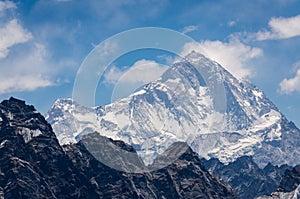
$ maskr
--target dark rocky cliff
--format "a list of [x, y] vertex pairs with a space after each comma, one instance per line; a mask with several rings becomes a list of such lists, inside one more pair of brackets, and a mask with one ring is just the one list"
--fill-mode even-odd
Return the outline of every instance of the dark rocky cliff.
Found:
[[[105, 165], [98, 161], [89, 153], [81, 142], [71, 145], [67, 145], [62, 148], [59, 144], [51, 127], [45, 120], [43, 116], [35, 110], [33, 106], [26, 105], [24, 101], [11, 98], [0, 103], [0, 197], [9, 198], [117, 198], [231, 198], [236, 198], [230, 187], [226, 185], [206, 171], [197, 155], [190, 148], [183, 154], [177, 160], [167, 167], [156, 171], [142, 174], [132, 174], [115, 170]], [[109, 141], [122, 148], [129, 151], [134, 152], [133, 148], [120, 141], [114, 141], [98, 134], [90, 134], [96, 139]], [[176, 147], [175, 143], [172, 147]]]

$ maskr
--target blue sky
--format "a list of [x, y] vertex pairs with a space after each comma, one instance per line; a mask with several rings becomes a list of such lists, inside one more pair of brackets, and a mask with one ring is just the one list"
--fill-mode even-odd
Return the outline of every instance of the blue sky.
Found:
[[[294, 0], [263, 0], [241, 1], [237, 0], [217, 1], [191, 1], [145, 0], [141, 1], [129, 0], [120, 1], [116, 0], [99, 1], [95, 0], [80, 1], [74, 0], [47, 0], [35, 1], [26, 0], [22, 1], [0, 1], [0, 100], [13, 96], [26, 100], [29, 104], [34, 104], [39, 111], [45, 113], [57, 98], [64, 98], [72, 96], [73, 83], [78, 69], [86, 56], [97, 44], [111, 36], [125, 30], [147, 26], [169, 28], [186, 34], [196, 40], [198, 44], [188, 46], [188, 50], [202, 48], [214, 59], [223, 65], [237, 77], [247, 79], [263, 90], [266, 94], [288, 118], [300, 126], [300, 1]], [[99, 105], [107, 103], [110, 95], [111, 84], [123, 74], [126, 68], [149, 64], [162, 73], [165, 68], [164, 64], [168, 64], [169, 60], [161, 58], [162, 52], [146, 51], [132, 53], [116, 61], [108, 72], [105, 81], [108, 85], [104, 89], [108, 94], [98, 99]], [[156, 77], [147, 72], [151, 77], [143, 77], [145, 81]]]

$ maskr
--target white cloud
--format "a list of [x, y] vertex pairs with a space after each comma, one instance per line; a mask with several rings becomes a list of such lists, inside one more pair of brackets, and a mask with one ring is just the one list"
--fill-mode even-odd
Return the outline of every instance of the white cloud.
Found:
[[226, 24], [230, 27], [232, 27], [236, 25], [237, 23], [237, 21], [231, 20], [233, 21], [230, 21]]
[[300, 69], [298, 69], [296, 73], [295, 77], [289, 79], [285, 78], [285, 79], [281, 81], [280, 86], [280, 92], [283, 93], [287, 94], [298, 91], [299, 93], [300, 91]]
[[189, 25], [191, 26], [187, 26], [183, 28], [182, 33], [186, 34], [190, 32], [192, 32], [198, 30], [199, 27], [194, 25]]
[[258, 40], [278, 39], [284, 39], [293, 37], [298, 36], [300, 36], [300, 15], [298, 15], [293, 17], [287, 18], [280, 17], [271, 19], [268, 24], [271, 30], [267, 31], [260, 31], [254, 34], [255, 35], [250, 35], [250, 37], [254, 37]]
[[38, 88], [52, 86], [55, 84], [49, 80], [46, 79], [42, 76], [28, 75], [24, 75], [26, 76], [18, 76], [8, 77], [4, 79], [1, 78], [0, 90], [0, 94], [15, 92], [26, 91], [30, 91], [34, 90]]
[[54, 62], [50, 60], [51, 56], [44, 45], [40, 43], [34, 43], [31, 45], [27, 46], [26, 51], [21, 51], [23, 53], [12, 56], [0, 60], [0, 71], [1, 69], [0, 78], [0, 94], [16, 92], [32, 91], [41, 88], [45, 87], [54, 86], [60, 83], [60, 79], [64, 79], [61, 81], [67, 81], [66, 79], [58, 75], [62, 70], [66, 71], [69, 66], [75, 64], [67, 60], [63, 60], [60, 62]]
[[[0, 58], [3, 58], [7, 56], [11, 47], [18, 44], [24, 43], [32, 39], [32, 34], [23, 28], [15, 17], [7, 22], [4, 21], [4, 19], [0, 18], [3, 24], [0, 28]], [[10, 2], [0, 2], [0, 16], [2, 17], [3, 13], [2, 12], [7, 9], [14, 8], [15, 8], [15, 4], [14, 4]]]
[[249, 63], [252, 59], [256, 58], [262, 55], [263, 51], [261, 49], [245, 45], [239, 41], [232, 38], [229, 42], [213, 41], [206, 40], [199, 43], [190, 43], [186, 44], [182, 53], [182, 57], [194, 50], [201, 53], [220, 64], [237, 78], [245, 78], [253, 76], [253, 72], [250, 68]]
[[135, 90], [148, 83], [156, 80], [160, 78], [163, 73], [168, 69], [168, 66], [161, 65], [155, 61], [142, 59], [136, 62], [130, 67], [124, 67], [128, 70], [123, 71], [116, 67], [112, 67], [110, 71], [105, 74], [105, 83], [115, 84], [114, 89], [112, 96], [112, 101], [125, 97], [133, 93]]
[[[51, 60], [51, 56], [48, 52], [44, 44], [36, 42], [31, 33], [24, 28], [16, 17], [17, 15], [14, 10], [7, 12], [10, 9], [15, 9], [16, 5], [10, 1], [1, 1], [0, 4], [0, 69], [0, 94], [27, 91], [32, 91], [38, 88], [46, 87], [56, 85], [59, 81], [56, 76], [60, 70], [61, 66], [68, 66], [68, 64], [65, 60], [54, 63]], [[19, 45], [19, 44], [27, 43], [24, 45]], [[11, 48], [15, 46], [15, 48]]]
[[118, 42], [116, 42], [112, 40], [108, 40], [110, 41], [105, 41], [102, 43], [101, 44], [101, 48], [97, 48], [98, 53], [102, 56], [106, 57], [115, 52], [119, 47], [117, 43]]
[[[104, 74], [104, 83], [109, 84], [113, 84], [117, 83], [120, 78], [125, 72], [126, 71], [123, 71], [117, 67], [116, 66], [112, 66], [109, 70], [109, 71]], [[100, 73], [99, 75], [101, 75]]]
[[109, 84], [124, 83], [147, 83], [151, 81], [153, 81], [159, 78], [162, 74], [169, 67], [161, 65], [155, 61], [142, 59], [136, 62], [131, 66], [127, 67], [129, 66], [123, 67], [127, 69], [128, 70], [122, 70], [117, 67], [113, 66], [109, 71], [104, 74], [104, 82]]
[[163, 66], [156, 62], [155, 61], [142, 59], [134, 63], [122, 76], [120, 80], [123, 84], [125, 82], [134, 83], [138, 82], [139, 83], [147, 83], [156, 80], [167, 70], [168, 66]]
[[0, 1], [0, 13], [6, 10], [11, 9], [15, 9], [16, 7], [16, 6], [13, 2], [9, 1]]
[[163, 55], [158, 55], [157, 58], [158, 59], [163, 63], [167, 64], [165, 65], [172, 66], [170, 65], [174, 64], [175, 61], [178, 60], [179, 57], [177, 55], [173, 55], [161, 54]]
[[16, 92], [25, 91], [31, 91], [42, 87], [51, 86], [55, 84], [50, 81], [48, 76], [50, 76], [49, 65], [46, 60], [47, 53], [45, 47], [41, 44], [35, 43], [33, 47], [28, 48], [26, 53], [16, 56], [16, 55], [8, 58], [1, 61], [1, 70], [0, 79], [1, 83], [0, 88], [0, 94]]

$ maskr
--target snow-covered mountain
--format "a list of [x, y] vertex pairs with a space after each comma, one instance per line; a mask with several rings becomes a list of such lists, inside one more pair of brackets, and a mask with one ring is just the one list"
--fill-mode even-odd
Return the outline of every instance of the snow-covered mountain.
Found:
[[260, 166], [264, 166], [269, 162], [275, 165], [287, 164], [292, 165], [299, 164], [300, 130], [292, 123], [287, 121], [285, 117], [265, 95], [262, 91], [247, 81], [238, 80], [217, 63], [193, 51], [181, 61], [170, 67], [159, 80], [151, 82], [138, 91], [128, 97], [102, 107], [86, 108], [69, 99], [58, 99], [46, 115], [46, 119], [52, 126], [61, 144], [73, 143], [78, 141], [85, 134], [96, 131], [105, 136], [121, 140], [135, 147], [138, 153], [146, 163], [151, 163], [154, 158], [165, 150], [176, 141], [185, 141], [201, 156], [206, 158], [215, 157], [224, 163], [228, 163], [244, 155], [251, 155]]

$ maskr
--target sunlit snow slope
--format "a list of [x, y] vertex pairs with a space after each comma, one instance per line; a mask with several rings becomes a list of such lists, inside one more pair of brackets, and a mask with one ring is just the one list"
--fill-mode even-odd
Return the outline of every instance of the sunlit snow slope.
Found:
[[[102, 107], [88, 108], [82, 106], [70, 99], [58, 99], [47, 114], [46, 118], [53, 128], [61, 144], [76, 142], [85, 134], [96, 131], [103, 135], [116, 139], [120, 139], [134, 147], [145, 162], [149, 163], [175, 141], [185, 141], [201, 156], [206, 158], [215, 157], [226, 164], [243, 155], [252, 155], [254, 159], [261, 167], [270, 162], [276, 165], [280, 165], [286, 163], [291, 165], [300, 164], [299, 154], [300, 138], [300, 132], [294, 124], [288, 121], [270, 100], [266, 98], [263, 92], [249, 82], [238, 80], [218, 64], [200, 54], [192, 52], [180, 62], [174, 64], [165, 72], [159, 80], [151, 82], [135, 93], [128, 97]], [[218, 86], [215, 82], [222, 84], [225, 96], [218, 96]], [[224, 111], [219, 111], [225, 106], [221, 103], [226, 105]], [[222, 108], [215, 108], [221, 104]]]

